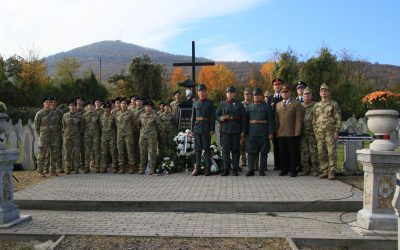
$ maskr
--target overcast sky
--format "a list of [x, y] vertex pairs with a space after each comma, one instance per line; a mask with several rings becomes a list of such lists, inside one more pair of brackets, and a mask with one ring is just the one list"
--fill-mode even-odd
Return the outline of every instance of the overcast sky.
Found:
[[373, 62], [400, 65], [400, 0], [301, 0], [201, 0], [196, 1], [182, 0], [149, 0], [145, 1], [131, 0], [96, 1], [80, 0], [0, 0], [2, 24], [0, 26], [0, 53], [4, 58], [16, 54], [24, 56], [25, 52], [34, 45], [42, 57], [103, 40], [119, 40], [176, 54], [191, 55], [191, 40], [196, 40], [196, 55], [215, 60], [256, 61], [266, 61], [274, 50], [284, 50], [290, 47], [302, 58], [309, 58], [322, 46], [328, 46], [335, 53], [345, 48], [361, 58]]

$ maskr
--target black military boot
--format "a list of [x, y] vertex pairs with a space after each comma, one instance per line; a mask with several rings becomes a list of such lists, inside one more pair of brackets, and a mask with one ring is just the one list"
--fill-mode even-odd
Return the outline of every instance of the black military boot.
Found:
[[229, 174], [229, 170], [224, 170], [223, 172], [222, 170], [221, 176], [228, 176]]
[[256, 175], [254, 173], [254, 170], [250, 170], [246, 173], [246, 177], [252, 176]]

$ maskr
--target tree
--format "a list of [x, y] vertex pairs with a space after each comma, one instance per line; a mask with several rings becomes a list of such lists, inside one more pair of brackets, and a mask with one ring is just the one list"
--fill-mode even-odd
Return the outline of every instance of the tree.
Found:
[[129, 72], [130, 76], [133, 81], [134, 91], [139, 95], [148, 98], [156, 100], [160, 98], [161, 94], [162, 84], [162, 73], [163, 67], [160, 65], [155, 63], [151, 60], [149, 56], [145, 55], [141, 57], [137, 57], [133, 59], [129, 66]]
[[71, 57], [66, 57], [61, 60], [61, 61], [57, 63], [56, 68], [56, 77], [62, 82], [74, 82], [77, 77], [81, 64], [78, 60], [78, 59]]
[[272, 83], [273, 75], [273, 71], [275, 67], [275, 63], [271, 61], [267, 61], [269, 62], [264, 63], [261, 67], [260, 71], [262, 76], [263, 77], [266, 84], [265, 88], [269, 90], [272, 90]]
[[298, 58], [294, 52], [290, 49], [282, 53], [279, 53], [278, 57], [278, 61], [275, 65], [274, 69], [273, 70], [273, 74], [274, 78], [277, 77], [281, 78], [284, 82], [284, 83], [291, 84], [298, 80], [299, 68], [298, 62]]
[[333, 90], [339, 82], [341, 74], [341, 70], [339, 64], [335, 55], [331, 53], [329, 49], [323, 46], [319, 51], [319, 55], [316, 57], [312, 57], [305, 62], [302, 66], [300, 72], [300, 78], [307, 83], [310, 88], [315, 91], [318, 90], [321, 84], [324, 83], [328, 84]]
[[220, 64], [215, 64], [217, 65], [201, 67], [198, 77], [199, 82], [203, 83], [207, 86], [208, 92], [208, 97], [214, 101], [218, 102], [225, 98], [225, 89], [229, 86], [233, 85], [236, 86], [237, 84], [236, 79], [236, 75], [224, 65]]
[[171, 85], [174, 86], [178, 83], [183, 82], [185, 80], [186, 80], [184, 73], [184, 71], [183, 67], [176, 67], [173, 72], [171, 76]]
[[249, 71], [246, 75], [246, 82], [248, 87], [253, 88], [251, 89], [258, 88], [265, 89], [266, 85], [266, 83], [260, 71], [260, 69], [255, 66], [252, 66]]

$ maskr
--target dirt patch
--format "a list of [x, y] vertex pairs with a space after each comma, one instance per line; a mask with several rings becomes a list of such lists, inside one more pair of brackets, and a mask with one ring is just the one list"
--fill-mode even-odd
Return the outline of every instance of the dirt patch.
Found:
[[67, 236], [56, 249], [67, 250], [91, 249], [95, 250], [116, 249], [132, 249], [139, 250], [144, 249], [148, 250], [155, 249], [175, 249], [179, 250], [202, 249], [269, 249], [273, 250], [278, 249], [290, 249], [288, 242], [284, 239], [251, 238], [187, 238], [165, 237], [137, 237], [115, 236]]
[[363, 190], [364, 180], [364, 176], [341, 176], [343, 177], [338, 177], [338, 180], [349, 185], [354, 185], [357, 189], [362, 190]]
[[16, 192], [25, 189], [38, 183], [49, 179], [54, 177], [48, 175], [45, 177], [40, 177], [36, 171], [32, 170], [25, 170], [23, 171], [13, 171], [13, 176], [16, 178], [13, 178], [13, 188], [14, 192]]

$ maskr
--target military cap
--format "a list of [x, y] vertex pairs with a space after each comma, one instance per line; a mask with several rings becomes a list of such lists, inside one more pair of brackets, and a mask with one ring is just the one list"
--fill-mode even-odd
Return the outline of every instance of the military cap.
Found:
[[305, 82], [299, 81], [295, 84], [296, 91], [298, 88], [303, 88], [307, 87], [307, 84]]
[[283, 82], [282, 79], [278, 78], [276, 78], [272, 80], [272, 84], [273, 84], [277, 82], [283, 83], [281, 82]]
[[144, 106], [153, 106], [154, 105], [152, 101], [151, 100], [147, 100], [145, 101], [144, 102]]
[[258, 88], [255, 88], [253, 91], [253, 95], [262, 95], [263, 92], [262, 89]]
[[106, 102], [102, 105], [104, 109], [105, 108], [111, 108], [112, 107], [112, 103], [109, 101]]
[[79, 96], [74, 99], [77, 100], [79, 99], [82, 100], [83, 98]]
[[121, 102], [122, 98], [123, 97], [118, 96], [120, 97], [116, 97], [115, 100], [116, 101], [117, 101]]
[[289, 86], [285, 85], [281, 88], [281, 92], [286, 92], [290, 91], [290, 90]]
[[130, 101], [130, 100], [124, 97], [121, 97], [119, 101], [122, 102], [124, 102], [129, 103]]
[[143, 98], [141, 96], [137, 96], [135, 100], [143, 100]]
[[322, 83], [321, 88], [320, 86], [320, 90], [324, 89], [329, 90], [329, 88], [327, 84], [326, 83]]
[[179, 90], [175, 90], [177, 91], [174, 91], [173, 95], [175, 95], [179, 93], [180, 95], [181, 93], [181, 91]]
[[52, 96], [53, 97], [50, 97], [51, 102], [52, 101], [56, 101], [56, 98]]
[[205, 84], [199, 84], [198, 86], [198, 90], [201, 91], [206, 91], [207, 89]]
[[251, 92], [250, 88], [245, 88], [244, 90], [244, 94], [251, 94]]
[[48, 100], [51, 101], [52, 100], [50, 96], [47, 96], [42, 99], [42, 103]]
[[68, 105], [72, 105], [76, 106], [77, 104], [76, 100], [72, 100], [68, 102]]
[[304, 94], [307, 93], [312, 93], [312, 90], [308, 87], [306, 87], [303, 92]]
[[230, 92], [235, 93], [236, 91], [235, 87], [234, 86], [230, 86], [226, 88], [226, 92]]
[[85, 106], [90, 105], [94, 105], [94, 101], [93, 100], [89, 100], [85, 102]]

